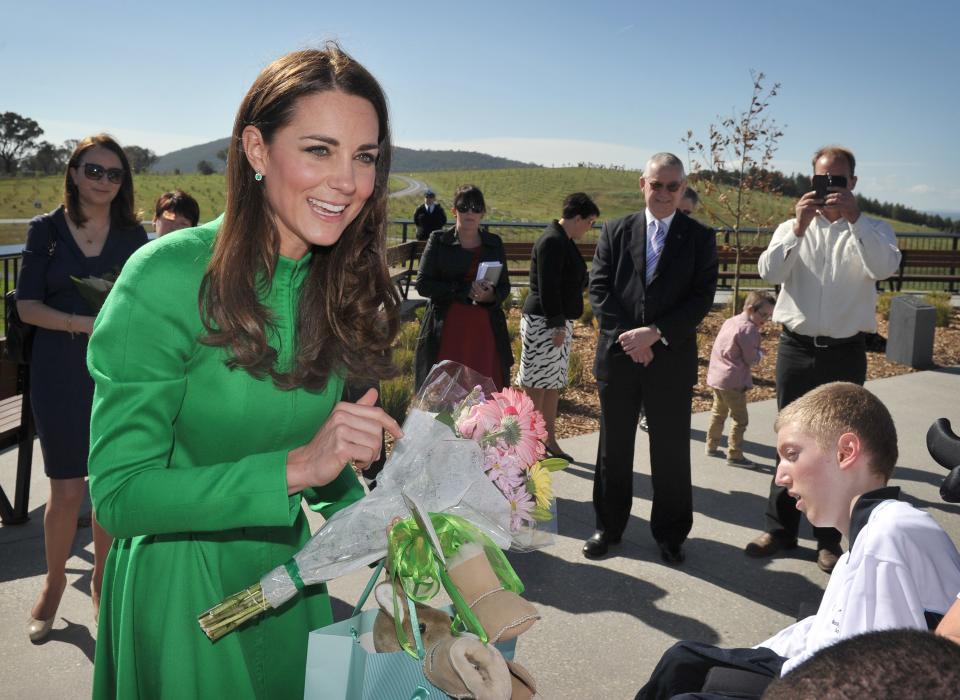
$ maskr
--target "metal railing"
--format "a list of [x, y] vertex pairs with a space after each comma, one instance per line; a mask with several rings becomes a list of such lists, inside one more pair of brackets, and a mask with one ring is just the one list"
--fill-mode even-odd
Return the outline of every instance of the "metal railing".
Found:
[[[942, 233], [905, 232], [896, 234], [900, 249], [960, 251], [960, 233]], [[496, 233], [506, 242], [534, 242], [548, 223], [546, 222], [506, 221], [484, 221], [483, 226]], [[15, 287], [18, 277], [23, 244], [0, 246], [0, 260], [3, 266], [3, 290], [5, 294]], [[415, 239], [415, 224], [409, 218], [389, 221], [387, 235], [388, 245], [393, 245]], [[765, 249], [771, 239], [773, 230], [752, 228], [741, 230], [741, 246]], [[958, 293], [956, 282], [913, 282], [909, 288], [922, 291], [943, 290]], [[717, 246], [733, 246], [734, 232], [729, 229], [717, 229]], [[596, 223], [581, 242], [586, 243], [597, 242], [601, 227]], [[938, 272], [935, 268], [928, 269], [916, 268], [915, 273]], [[949, 276], [956, 276], [959, 269], [949, 268]], [[756, 266], [742, 266], [743, 271], [754, 271]], [[24, 225], [24, 238], [28, 219], [17, 220]], [[725, 270], [733, 266], [725, 265]]]

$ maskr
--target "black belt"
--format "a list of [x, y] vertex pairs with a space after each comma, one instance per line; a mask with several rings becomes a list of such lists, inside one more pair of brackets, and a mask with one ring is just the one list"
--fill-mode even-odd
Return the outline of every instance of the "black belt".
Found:
[[811, 336], [800, 334], [790, 330], [786, 326], [782, 326], [782, 330], [783, 334], [803, 344], [817, 348], [826, 348], [855, 343], [863, 342], [864, 334], [860, 333], [844, 338], [836, 338], [825, 336]]

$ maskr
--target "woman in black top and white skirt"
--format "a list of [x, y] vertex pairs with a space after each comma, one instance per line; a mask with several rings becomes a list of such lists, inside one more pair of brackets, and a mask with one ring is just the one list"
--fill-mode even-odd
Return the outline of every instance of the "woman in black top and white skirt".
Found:
[[548, 435], [545, 447], [551, 455], [571, 459], [560, 448], [556, 441], [555, 428], [559, 392], [567, 383], [569, 357], [573, 334], [573, 321], [583, 314], [583, 293], [588, 281], [586, 265], [576, 244], [593, 225], [600, 212], [596, 204], [585, 193], [573, 193], [564, 200], [562, 218], [548, 226], [533, 247], [530, 271], [530, 292], [523, 306], [520, 330], [522, 341], [521, 363], [516, 381], [531, 398], [536, 408], [543, 413]]

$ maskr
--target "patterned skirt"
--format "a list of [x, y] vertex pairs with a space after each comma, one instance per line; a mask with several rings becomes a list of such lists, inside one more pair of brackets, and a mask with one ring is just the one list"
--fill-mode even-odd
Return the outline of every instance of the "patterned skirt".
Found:
[[546, 317], [536, 315], [522, 314], [520, 329], [522, 348], [520, 366], [516, 381], [518, 385], [534, 388], [549, 389], [561, 389], [567, 385], [568, 371], [568, 364], [573, 335], [573, 321], [566, 320], [566, 332], [563, 344], [557, 348], [553, 342], [553, 329], [546, 327]]

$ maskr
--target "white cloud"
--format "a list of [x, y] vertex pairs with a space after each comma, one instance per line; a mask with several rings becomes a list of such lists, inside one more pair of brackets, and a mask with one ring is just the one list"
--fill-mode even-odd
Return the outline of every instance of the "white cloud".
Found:
[[917, 184], [908, 188], [907, 191], [914, 194], [933, 194], [937, 192], [937, 189], [930, 185], [924, 184]]
[[654, 150], [620, 144], [570, 139], [551, 139], [502, 137], [496, 138], [453, 140], [404, 140], [396, 145], [415, 149], [475, 151], [502, 157], [549, 166], [575, 165], [579, 162], [588, 162], [598, 164], [624, 166], [630, 169], [640, 169]]

